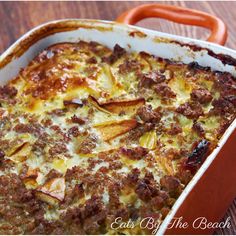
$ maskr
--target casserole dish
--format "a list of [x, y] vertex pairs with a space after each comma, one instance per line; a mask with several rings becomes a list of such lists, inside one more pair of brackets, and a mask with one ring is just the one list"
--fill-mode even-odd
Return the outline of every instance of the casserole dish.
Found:
[[[105, 45], [111, 48], [117, 43], [128, 50], [138, 51], [142, 50], [165, 58], [189, 63], [195, 61], [204, 66], [209, 66], [214, 70], [227, 71], [235, 76], [235, 53], [231, 50], [208, 43], [176, 36], [174, 36], [129, 26], [126, 26], [111, 22], [88, 20], [72, 20], [74, 19], [51, 22], [38, 27], [26, 34], [3, 54], [0, 59], [1, 61], [0, 65], [1, 69], [0, 74], [3, 79], [1, 82], [3, 84], [18, 74], [19, 70], [27, 65], [29, 61], [41, 51], [52, 44], [64, 42], [77, 42], [78, 40], [95, 41]], [[219, 220], [217, 219], [235, 195], [235, 190], [233, 186], [229, 185], [229, 181], [235, 180], [234, 172], [229, 170], [233, 167], [233, 156], [235, 156], [232, 145], [235, 135], [234, 131], [235, 125], [235, 120], [227, 130], [217, 147], [207, 159], [184, 191], [175, 204], [170, 213], [166, 218], [158, 232], [161, 234], [165, 232], [169, 233], [172, 231], [166, 231], [168, 223], [174, 216], [179, 214], [189, 222], [196, 217], [203, 215], [210, 221]], [[214, 35], [222, 37], [215, 42], [223, 43], [225, 40], [225, 28], [221, 21], [211, 17], [211, 25], [214, 34], [209, 40], [216, 40]], [[186, 229], [174, 229], [173, 233], [178, 233], [178, 230], [186, 230], [180, 232], [189, 233], [197, 233], [195, 228], [193, 232], [190, 226]], [[129, 19], [131, 13], [125, 13], [118, 21]], [[212, 194], [216, 195], [215, 202], [205, 202]], [[228, 169], [227, 175], [222, 178], [222, 166]], [[218, 191], [224, 195], [224, 200], [216, 198], [219, 196]], [[222, 26], [224, 30], [215, 32], [217, 26]], [[195, 12], [200, 17], [206, 18], [206, 15]], [[217, 178], [217, 186], [211, 182]], [[167, 11], [174, 11], [169, 8], [166, 8]], [[209, 232], [210, 229], [206, 229], [204, 233]], [[145, 5], [143, 10], [148, 9]], [[154, 5], [159, 9], [160, 6]], [[198, 232], [203, 233], [202, 229]], [[177, 9], [178, 12], [183, 9]], [[189, 12], [185, 10], [185, 14]], [[225, 188], [227, 182], [227, 190]]]

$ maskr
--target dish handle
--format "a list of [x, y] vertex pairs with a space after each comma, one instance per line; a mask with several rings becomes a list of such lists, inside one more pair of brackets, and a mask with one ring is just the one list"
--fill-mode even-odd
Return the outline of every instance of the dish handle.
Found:
[[127, 11], [120, 15], [116, 20], [117, 22], [121, 23], [130, 24], [132, 25], [143, 19], [151, 17], [155, 17], [169, 20], [178, 23], [203, 27], [211, 30], [211, 33], [207, 40], [207, 41], [222, 45], [224, 45], [227, 39], [227, 27], [223, 21], [217, 17], [204, 12], [187, 8], [177, 6], [161, 4], [143, 4], [145, 5], [138, 6]]

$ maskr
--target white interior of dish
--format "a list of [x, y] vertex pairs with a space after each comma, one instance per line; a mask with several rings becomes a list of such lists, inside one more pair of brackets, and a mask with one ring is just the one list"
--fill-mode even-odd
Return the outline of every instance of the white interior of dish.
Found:
[[[138, 27], [124, 25], [106, 21], [75, 19], [71, 19], [80, 23], [80, 27], [79, 29], [71, 31], [56, 33], [46, 37], [38, 41], [34, 44], [22, 55], [18, 58], [14, 58], [10, 63], [0, 70], [0, 85], [3, 85], [16, 76], [21, 68], [25, 67], [39, 52], [51, 45], [62, 42], [78, 42], [79, 40], [90, 41], [95, 41], [112, 48], [116, 43], [130, 51], [144, 51], [168, 59], [180, 61], [187, 63], [194, 61], [198, 62], [201, 66], [209, 66], [214, 70], [223, 71], [227, 71], [236, 76], [236, 70], [234, 66], [224, 65], [220, 60], [208, 55], [207, 50], [193, 51], [188, 47], [180, 45], [176, 43], [171, 43], [167, 40], [163, 40], [163, 38], [179, 41], [185, 43], [197, 45], [201, 47], [211, 49], [213, 52], [218, 53], [226, 54], [236, 58], [236, 54], [233, 50], [214, 44], [206, 42], [159, 32], [145, 29]], [[174, 205], [171, 211], [162, 224], [157, 234], [163, 234], [179, 207], [183, 202], [188, 194], [207, 169], [231, 134], [234, 130], [236, 126], [236, 119], [229, 127], [219, 143], [219, 145], [211, 154], [203, 164], [194, 177], [185, 189]], [[58, 21], [53, 21], [37, 27], [27, 33], [22, 37], [0, 56], [0, 61], [10, 54], [15, 47], [22, 41], [27, 38], [36, 31], [40, 30], [44, 25], [67, 21], [65, 20]], [[133, 31], [140, 31], [146, 34], [146, 37], [133, 37], [128, 34]], [[101, 26], [104, 28], [112, 28], [112, 30], [108, 30], [106, 31], [97, 29], [96, 26]], [[82, 26], [91, 26], [89, 27], [81, 27]]]

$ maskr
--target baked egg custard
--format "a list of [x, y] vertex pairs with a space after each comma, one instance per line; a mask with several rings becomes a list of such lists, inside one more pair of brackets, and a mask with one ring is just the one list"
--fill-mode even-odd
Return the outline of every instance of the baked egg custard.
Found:
[[[204, 161], [216, 146], [227, 128], [236, 117], [236, 80], [230, 73], [214, 71], [207, 67], [202, 67], [195, 62], [186, 64], [165, 59], [142, 52], [128, 52], [117, 44], [112, 50], [98, 43], [81, 41], [77, 43], [63, 43], [54, 45], [46, 49], [30, 62], [28, 66], [21, 70], [18, 76], [0, 88], [0, 234], [151, 234], [143, 220], [149, 216], [161, 223], [171, 209], [176, 200]], [[132, 227], [118, 227], [121, 222], [132, 222]]]

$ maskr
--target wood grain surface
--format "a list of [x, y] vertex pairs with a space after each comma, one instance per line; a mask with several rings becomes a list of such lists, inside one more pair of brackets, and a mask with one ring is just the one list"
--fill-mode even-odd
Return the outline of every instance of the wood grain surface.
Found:
[[[92, 1], [94, 2], [0, 2], [0, 20], [1, 24], [0, 31], [0, 54], [22, 35], [32, 28], [42, 23], [52, 20], [66, 18], [84, 18], [110, 20], [115, 20], [117, 16], [126, 10], [138, 5], [149, 2], [100, 2]], [[192, 8], [204, 11], [220, 17], [227, 24], [229, 36], [225, 46], [236, 49], [236, 2], [218, 1], [212, 2], [203, 1], [199, 2], [181, 1], [162, 1], [163, 4], [170, 4]], [[206, 39], [209, 32], [203, 28], [182, 25], [158, 19], [148, 19], [138, 23], [138, 25], [144, 27], [174, 34], [186, 36], [198, 39]], [[236, 198], [227, 211], [223, 220], [226, 220], [227, 217], [231, 217], [231, 223], [232, 227], [229, 229], [218, 229], [214, 234], [236, 234]]]

